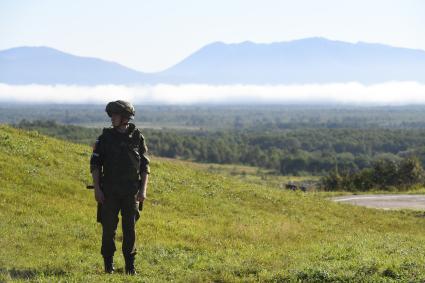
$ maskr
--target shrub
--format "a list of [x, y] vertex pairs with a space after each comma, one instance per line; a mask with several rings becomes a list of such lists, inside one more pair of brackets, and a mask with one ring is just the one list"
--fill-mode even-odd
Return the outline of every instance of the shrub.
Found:
[[389, 191], [400, 190], [405, 190], [422, 184], [424, 179], [424, 171], [419, 160], [416, 158], [407, 158], [399, 161], [386, 159], [381, 159], [375, 162], [372, 168], [367, 168], [355, 173], [345, 172], [340, 174], [336, 171], [332, 172], [326, 176], [322, 178], [321, 183], [322, 188], [329, 191], [343, 190], [348, 191], [367, 191], [376, 188]]

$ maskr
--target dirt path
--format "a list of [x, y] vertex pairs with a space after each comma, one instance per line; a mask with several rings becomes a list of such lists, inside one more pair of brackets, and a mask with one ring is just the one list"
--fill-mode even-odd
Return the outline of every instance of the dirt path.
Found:
[[337, 202], [346, 203], [362, 206], [384, 209], [412, 209], [425, 210], [425, 195], [350, 195], [352, 196], [347, 196], [335, 197], [331, 199]]

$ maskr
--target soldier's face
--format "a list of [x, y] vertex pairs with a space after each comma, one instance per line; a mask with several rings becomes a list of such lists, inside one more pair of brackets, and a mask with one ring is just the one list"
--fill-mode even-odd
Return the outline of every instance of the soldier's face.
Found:
[[121, 124], [122, 119], [121, 115], [117, 114], [114, 114], [114, 112], [111, 116], [111, 122], [113, 127], [119, 127]]

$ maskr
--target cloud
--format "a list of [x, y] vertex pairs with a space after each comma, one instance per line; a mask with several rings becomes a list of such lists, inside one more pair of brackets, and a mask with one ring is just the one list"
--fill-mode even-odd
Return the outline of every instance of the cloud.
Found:
[[136, 104], [206, 104], [210, 103], [219, 104], [253, 104], [257, 103], [272, 104], [306, 103], [310, 104], [321, 103], [385, 105], [425, 104], [425, 84], [414, 82], [390, 82], [373, 85], [365, 85], [354, 83], [315, 84], [297, 85], [212, 85], [194, 84], [172, 85], [163, 84], [153, 85], [126, 86], [122, 85], [79, 86], [65, 85], [16, 85], [0, 84], [0, 102], [23, 103], [53, 103], [76, 104], [101, 104], [114, 100], [121, 99], [130, 101]]

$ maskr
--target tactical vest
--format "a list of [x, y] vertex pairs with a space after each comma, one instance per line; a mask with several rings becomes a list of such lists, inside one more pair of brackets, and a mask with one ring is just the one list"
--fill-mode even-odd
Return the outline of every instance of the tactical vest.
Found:
[[104, 149], [103, 168], [103, 179], [102, 181], [105, 189], [115, 191], [117, 187], [122, 188], [119, 190], [130, 190], [132, 193], [138, 190], [137, 185], [140, 179], [140, 157], [139, 150], [141, 139], [141, 132], [137, 129], [133, 129], [126, 133], [120, 133], [113, 129], [109, 128], [104, 128], [102, 135], [102, 141]]

